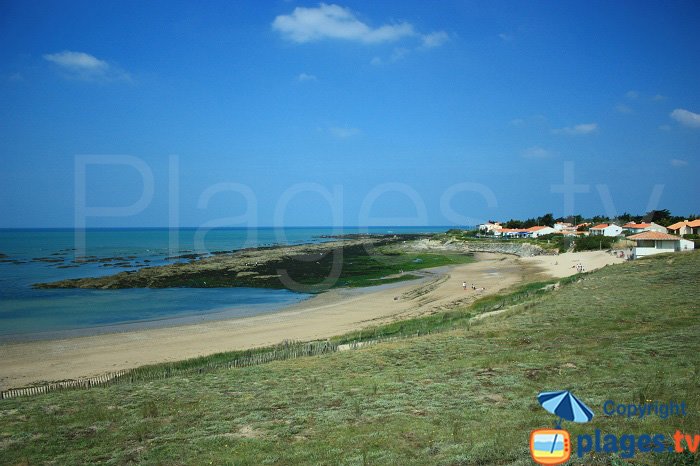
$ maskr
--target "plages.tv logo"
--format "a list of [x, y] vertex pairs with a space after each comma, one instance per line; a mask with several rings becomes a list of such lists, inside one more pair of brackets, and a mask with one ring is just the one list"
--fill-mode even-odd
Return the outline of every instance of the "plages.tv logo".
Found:
[[543, 392], [536, 397], [542, 407], [549, 412], [559, 417], [554, 429], [537, 429], [532, 431], [530, 435], [530, 453], [535, 462], [542, 465], [557, 465], [562, 464], [569, 460], [571, 453], [571, 442], [569, 432], [561, 428], [561, 422], [565, 419], [569, 421], [582, 423], [590, 421], [594, 415], [591, 409], [568, 391]]

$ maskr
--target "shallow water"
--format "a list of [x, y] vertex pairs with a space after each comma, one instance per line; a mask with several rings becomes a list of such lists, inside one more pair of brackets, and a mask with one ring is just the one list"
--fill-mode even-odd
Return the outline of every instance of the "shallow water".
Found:
[[[360, 232], [356, 229], [335, 230], [331, 228], [245, 229], [214, 229], [204, 234], [198, 229], [110, 229], [88, 230], [85, 237], [85, 249], [81, 250], [80, 237], [72, 230], [0, 230], [0, 281], [0, 342], [92, 334], [148, 327], [173, 325], [214, 319], [244, 317], [272, 312], [306, 299], [309, 295], [283, 290], [255, 289], [251, 288], [82, 290], [78, 289], [39, 290], [31, 288], [34, 283], [110, 274], [190, 259], [172, 258], [184, 254], [207, 254], [218, 251], [231, 251], [249, 247], [328, 241], [327, 235]], [[411, 227], [395, 228], [377, 227], [368, 229], [372, 233], [389, 233], [438, 232], [447, 229], [434, 227], [416, 228]]]

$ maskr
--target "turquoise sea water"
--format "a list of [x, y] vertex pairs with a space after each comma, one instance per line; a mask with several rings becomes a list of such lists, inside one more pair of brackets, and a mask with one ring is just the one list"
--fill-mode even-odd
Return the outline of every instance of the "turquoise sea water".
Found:
[[[188, 259], [177, 256], [237, 250], [248, 247], [328, 241], [327, 235], [366, 232], [368, 229], [296, 228], [218, 229], [205, 232], [201, 230], [183, 228], [178, 230], [160, 229], [102, 229], [86, 230], [83, 244], [80, 234], [68, 229], [36, 230], [0, 230], [0, 342], [70, 336], [119, 331], [143, 327], [173, 325], [204, 320], [242, 317], [275, 311], [308, 298], [308, 295], [282, 290], [239, 288], [188, 289], [184, 288], [104, 290], [36, 290], [30, 286], [35, 283], [109, 274]], [[445, 231], [447, 227], [371, 227], [369, 233], [404, 233]]]

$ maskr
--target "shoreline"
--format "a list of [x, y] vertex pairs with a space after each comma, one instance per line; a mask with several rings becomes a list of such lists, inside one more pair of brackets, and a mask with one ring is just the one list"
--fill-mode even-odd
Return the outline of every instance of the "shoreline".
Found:
[[[503, 290], [533, 277], [559, 277], [574, 274], [575, 270], [568, 267], [569, 262], [581, 261], [588, 271], [621, 260], [602, 252], [523, 258], [501, 254], [477, 253], [477, 262], [422, 271], [427, 276], [422, 279], [382, 285], [382, 289], [345, 288], [334, 289], [278, 311], [257, 316], [82, 337], [0, 344], [0, 391], [41, 382], [91, 377], [144, 365], [181, 360], [215, 353], [273, 345], [286, 340], [306, 341], [327, 338], [371, 326], [443, 311], [468, 304], [478, 298]], [[472, 283], [485, 290], [481, 292], [470, 289]], [[466, 291], [461, 288], [464, 281], [469, 285]]]
[[[4, 345], [60, 340], [69, 340], [77, 338], [94, 337], [113, 334], [119, 334], [151, 330], [163, 329], [223, 321], [245, 319], [283, 312], [297, 306], [305, 306], [306, 303], [316, 299], [332, 291], [338, 291], [341, 297], [366, 294], [386, 289], [390, 289], [408, 284], [416, 284], [426, 281], [426, 276], [415, 279], [371, 286], [352, 288], [339, 288], [316, 294], [307, 294], [297, 302], [287, 303], [254, 304], [249, 306], [259, 308], [259, 312], [252, 315], [233, 315], [240, 312], [241, 306], [225, 306], [212, 309], [205, 314], [188, 314], [177, 316], [169, 316], [119, 323], [71, 329], [0, 335], [0, 353]], [[412, 275], [421, 275], [420, 272], [413, 271]]]

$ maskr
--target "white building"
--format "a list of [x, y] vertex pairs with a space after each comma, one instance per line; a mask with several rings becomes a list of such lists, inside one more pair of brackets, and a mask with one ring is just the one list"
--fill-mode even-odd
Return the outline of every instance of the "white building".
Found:
[[489, 234], [490, 233], [499, 236], [503, 227], [497, 222], [486, 222], [488, 223], [478, 225], [478, 228], [481, 233], [485, 233]]
[[645, 231], [654, 231], [663, 233], [667, 233], [667, 228], [652, 222], [650, 223], [638, 223], [630, 222], [622, 226], [622, 228], [632, 234], [641, 233]]
[[669, 226], [668, 229], [671, 233], [676, 234], [681, 236], [687, 234], [700, 234], [700, 218], [692, 221], [685, 220], [674, 224]]
[[600, 224], [590, 228], [589, 233], [592, 236], [608, 236], [612, 237], [619, 236], [623, 231], [621, 227], [617, 225], [613, 224]]
[[545, 235], [555, 233], [558, 231], [553, 228], [548, 226], [533, 226], [526, 230], [531, 238], [536, 238]]
[[670, 234], [652, 231], [645, 231], [645, 232], [630, 236], [627, 239], [636, 241], [636, 246], [633, 250], [633, 256], [635, 259], [655, 254], [689, 250], [694, 249], [694, 242], [680, 238]]

